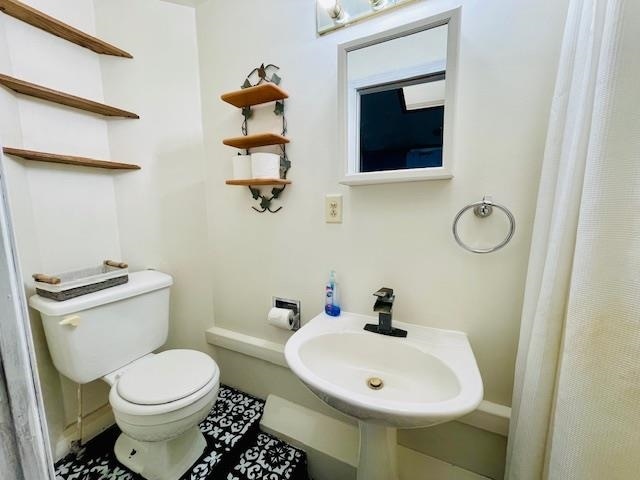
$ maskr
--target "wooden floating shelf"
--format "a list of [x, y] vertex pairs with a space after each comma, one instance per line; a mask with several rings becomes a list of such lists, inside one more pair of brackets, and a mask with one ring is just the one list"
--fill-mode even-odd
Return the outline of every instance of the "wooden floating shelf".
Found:
[[138, 119], [139, 117], [137, 114], [79, 97], [21, 80], [2, 74], [0, 74], [0, 83], [15, 92], [63, 105], [106, 116], [119, 117]]
[[257, 105], [288, 98], [288, 94], [278, 86], [272, 83], [264, 83], [260, 85], [239, 90], [221, 95], [222, 100], [230, 104], [240, 108]]
[[131, 54], [97, 38], [83, 32], [21, 2], [14, 0], [0, 0], [0, 11], [31, 25], [97, 53], [128, 58], [133, 58]]
[[13, 148], [7, 147], [3, 147], [3, 152], [8, 155], [20, 157], [27, 160], [52, 163], [107, 169], [114, 170], [139, 170], [141, 167], [137, 165], [117, 162], [107, 161], [75, 156], [54, 154]]
[[267, 133], [260, 133], [251, 135], [229, 138], [223, 140], [223, 144], [241, 149], [249, 149], [257, 147], [265, 146], [286, 144], [289, 143], [289, 139], [279, 134]]
[[242, 179], [240, 180], [234, 179], [232, 180], [228, 180], [225, 182], [227, 185], [246, 186], [281, 186], [291, 184], [291, 181], [287, 179]]

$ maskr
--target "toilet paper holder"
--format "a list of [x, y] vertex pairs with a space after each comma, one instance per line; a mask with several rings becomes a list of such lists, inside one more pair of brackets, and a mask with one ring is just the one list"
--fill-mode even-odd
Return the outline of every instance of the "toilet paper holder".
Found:
[[292, 331], [295, 331], [299, 329], [301, 325], [301, 318], [300, 314], [301, 308], [301, 302], [297, 300], [288, 299], [280, 297], [273, 297], [272, 302], [273, 307], [288, 309], [293, 311], [293, 320]]

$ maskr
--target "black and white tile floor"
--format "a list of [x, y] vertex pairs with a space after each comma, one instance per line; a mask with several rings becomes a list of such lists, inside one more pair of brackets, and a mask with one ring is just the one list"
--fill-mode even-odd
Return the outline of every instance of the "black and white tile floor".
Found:
[[[207, 441], [207, 447], [204, 453], [188, 473], [180, 480], [308, 480], [306, 469], [306, 456], [304, 452], [278, 439], [259, 430], [259, 424], [264, 408], [264, 402], [240, 391], [221, 385], [218, 398], [210, 413], [199, 426]], [[120, 432], [115, 426], [88, 442], [78, 453], [70, 454], [55, 464], [56, 480], [141, 480], [140, 476], [128, 470], [118, 463], [113, 452], [113, 446]]]

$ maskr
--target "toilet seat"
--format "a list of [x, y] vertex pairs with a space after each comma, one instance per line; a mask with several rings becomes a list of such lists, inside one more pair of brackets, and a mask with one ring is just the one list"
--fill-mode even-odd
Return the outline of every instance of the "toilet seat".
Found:
[[128, 402], [140, 405], [159, 405], [174, 402], [198, 392], [215, 376], [216, 367], [214, 361], [207, 355], [201, 352], [193, 350], [169, 350], [143, 359], [137, 364], [128, 370], [121, 376], [116, 384], [118, 395]]
[[219, 368], [209, 356], [201, 352], [189, 350], [169, 350], [153, 356], [146, 357], [128, 369], [112, 387], [109, 396], [109, 402], [114, 411], [129, 416], [152, 416], [166, 414], [179, 410], [185, 411], [175, 413], [181, 416], [189, 415], [190, 406], [197, 408], [200, 400], [219, 386]]

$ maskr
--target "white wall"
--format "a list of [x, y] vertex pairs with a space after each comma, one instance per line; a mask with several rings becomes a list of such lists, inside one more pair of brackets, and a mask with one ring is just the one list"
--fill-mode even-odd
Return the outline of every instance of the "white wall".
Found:
[[[106, 257], [120, 258], [120, 252], [112, 177], [92, 170], [30, 163], [5, 156], [10, 198], [22, 269], [28, 294], [33, 293], [31, 274], [37, 272], [56, 272], [99, 263]], [[102, 89], [99, 64], [95, 54], [3, 14], [1, 20], [8, 58], [3, 59], [2, 72], [29, 81], [101, 101]], [[3, 89], [1, 96], [12, 108], [3, 111], [1, 138], [5, 145], [21, 148], [102, 158], [110, 158], [106, 122], [99, 117], [10, 93]], [[32, 326], [51, 439], [54, 449], [63, 429], [75, 419], [75, 386], [58, 375], [49, 358], [39, 317], [32, 312]], [[92, 33], [94, 21], [92, 4], [79, 0], [60, 3], [42, 0], [30, 2], [33, 6]], [[87, 386], [85, 407], [89, 412], [102, 403], [95, 398], [104, 396], [106, 390], [101, 384]]]
[[109, 140], [113, 157], [142, 165], [140, 174], [119, 176], [115, 181], [122, 254], [134, 269], [153, 267], [174, 275], [171, 303], [172, 308], [169, 347], [187, 347], [208, 351], [203, 332], [213, 321], [213, 292], [207, 254], [208, 242], [206, 191], [204, 167], [209, 158], [204, 158], [199, 75], [199, 62], [194, 9], [158, 0], [96, 0], [97, 32], [103, 38], [116, 38], [135, 58], [126, 62], [103, 56], [101, 60], [105, 97], [108, 102], [130, 106], [142, 118], [132, 124], [127, 122], [109, 122]]
[[[400, 320], [468, 332], [485, 384], [485, 399], [510, 406], [520, 312], [539, 170], [564, 18], [567, 2], [514, 2], [507, 0], [435, 0], [417, 3], [323, 37], [316, 37], [314, 1], [284, 0], [277, 3], [254, 0], [219, 2], [211, 0], [197, 7], [205, 139], [208, 162], [210, 249], [215, 292], [215, 325], [283, 343], [290, 335], [267, 325], [264, 319], [273, 294], [301, 299], [304, 320], [322, 311], [324, 283], [331, 268], [339, 272], [344, 310], [370, 314], [373, 292], [382, 285], [396, 289], [395, 317]], [[459, 75], [454, 140], [454, 180], [348, 188], [339, 185], [340, 161], [337, 143], [337, 44], [446, 10], [462, 4]], [[224, 180], [232, 175], [230, 157], [236, 151], [221, 144], [223, 138], [240, 134], [241, 113], [218, 100], [221, 93], [238, 88], [249, 71], [263, 61], [277, 64], [290, 98], [287, 103], [292, 184], [282, 196], [283, 211], [275, 215], [254, 213], [248, 189], [224, 186]], [[517, 233], [507, 248], [490, 255], [473, 255], [457, 247], [451, 235], [451, 222], [458, 209], [481, 198], [485, 193], [512, 209], [518, 221]], [[344, 224], [330, 225], [324, 223], [324, 194], [344, 194]], [[251, 387], [247, 371], [233, 368], [238, 355], [219, 353], [224, 381]], [[422, 430], [413, 440], [438, 447], [439, 439]], [[495, 215], [492, 231], [505, 227]], [[252, 131], [258, 131], [262, 116], [259, 112]], [[268, 390], [266, 379], [255, 390]], [[448, 429], [448, 439], [459, 438]]]
[[[269, 327], [264, 320], [273, 294], [302, 299], [304, 320], [322, 310], [324, 282], [330, 269], [338, 270], [344, 309], [362, 313], [371, 312], [372, 292], [384, 284], [397, 289], [396, 318], [406, 321], [468, 332], [479, 362], [489, 400], [509, 406], [523, 285], [538, 176], [566, 1], [521, 3], [504, 0], [433, 0], [418, 3], [323, 37], [315, 35], [315, 9], [313, 0], [201, 2], [196, 10], [156, 0], [34, 1], [29, 3], [132, 52], [134, 60], [102, 57], [3, 15], [0, 20], [0, 67], [3, 72], [137, 111], [140, 121], [109, 120], [15, 96], [0, 88], [0, 137], [13, 146], [82, 154], [142, 164], [143, 171], [113, 176], [91, 170], [7, 160], [12, 205], [25, 277], [36, 271], [74, 268], [110, 256], [126, 259], [135, 268], [154, 266], [175, 275], [170, 345], [206, 350], [203, 330], [215, 321], [217, 325], [283, 343], [290, 334]], [[341, 161], [336, 144], [337, 129], [336, 44], [459, 6], [463, 5], [453, 180], [350, 188], [338, 185]], [[291, 99], [287, 102], [293, 184], [282, 196], [283, 211], [275, 215], [254, 213], [248, 189], [224, 186], [231, 173], [230, 157], [236, 151], [221, 145], [221, 138], [239, 135], [240, 112], [218, 100], [221, 93], [238, 88], [249, 70], [264, 61], [278, 64]], [[510, 245], [494, 255], [479, 256], [466, 253], [454, 244], [449, 225], [457, 210], [487, 193], [511, 208], [518, 219], [518, 232]], [[446, 426], [400, 433], [404, 445], [459, 463], [474, 455], [492, 458], [467, 460], [477, 470], [499, 476], [504, 440], [453, 422]], [[263, 396], [268, 392], [323, 409], [289, 372], [223, 350], [216, 352], [224, 380]], [[49, 360], [39, 323], [33, 323], [52, 439], [74, 418], [73, 385], [60, 381]], [[324, 224], [324, 194], [344, 194], [344, 224]], [[88, 388], [87, 412], [106, 402], [106, 387]], [[255, 128], [273, 121], [269, 108], [257, 115]], [[491, 445], [486, 452], [473, 453], [473, 445]], [[458, 444], [467, 445], [462, 455], [454, 455]], [[60, 392], [67, 392], [66, 415]], [[496, 216], [492, 231], [501, 226]]]
[[[117, 175], [100, 170], [27, 162], [5, 156], [12, 211], [27, 294], [33, 293], [32, 272], [58, 272], [100, 263], [105, 258], [125, 259], [135, 269], [155, 267], [173, 274], [177, 281], [172, 297], [171, 345], [205, 349], [204, 329], [212, 323], [212, 289], [207, 285], [208, 271], [201, 252], [206, 251], [206, 225], [198, 63], [194, 9], [154, 0], [140, 0], [134, 3], [101, 0], [57, 2], [50, 0], [30, 0], [29, 4], [74, 26], [111, 42], [134, 54], [134, 60], [99, 55], [4, 15], [0, 15], [0, 72], [140, 113], [141, 120], [110, 119], [16, 95], [0, 88], [0, 143], [15, 147], [139, 163], [144, 169]], [[62, 431], [76, 420], [76, 385], [58, 374], [51, 362], [38, 315], [32, 312], [32, 323], [52, 445], [57, 458], [64, 454], [68, 445]], [[83, 409], [86, 415], [108, 404], [108, 385], [98, 380], [84, 387]]]
[[[245, 0], [236, 2], [208, 2], [198, 8], [205, 138], [208, 158], [207, 171], [210, 188], [210, 254], [214, 259], [217, 325], [280, 341], [289, 335], [266, 324], [265, 316], [272, 294], [301, 298], [307, 319], [321, 311], [324, 283], [331, 267], [337, 270], [341, 284], [344, 310], [371, 313], [373, 291], [383, 284], [396, 288], [395, 316], [401, 320], [437, 327], [460, 329], [469, 334], [482, 371], [488, 400], [509, 406], [520, 310], [537, 183], [565, 7], [565, 2], [543, 2], [527, 8], [505, 0], [478, 2], [429, 1], [422, 2], [337, 33], [317, 38], [314, 29], [312, 1], [283, 0], [275, 13], [269, 3]], [[455, 135], [455, 176], [453, 180], [350, 188], [337, 185], [340, 172], [336, 141], [336, 44], [459, 4], [463, 3], [457, 117]], [[276, 63], [282, 68], [283, 86], [290, 94], [288, 112], [292, 187], [282, 196], [284, 209], [276, 215], [259, 215], [249, 208], [253, 203], [246, 189], [224, 186], [224, 178], [230, 178], [232, 149], [221, 144], [222, 137], [239, 134], [240, 113], [218, 99], [221, 93], [239, 87], [246, 73], [263, 61]], [[518, 232], [508, 247], [492, 255], [472, 255], [457, 247], [451, 235], [451, 222], [458, 209], [481, 198], [484, 193], [493, 194], [496, 201], [506, 204], [518, 218]], [[344, 224], [324, 224], [323, 196], [335, 192], [344, 193]]]

